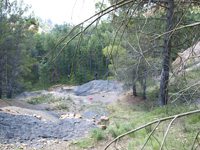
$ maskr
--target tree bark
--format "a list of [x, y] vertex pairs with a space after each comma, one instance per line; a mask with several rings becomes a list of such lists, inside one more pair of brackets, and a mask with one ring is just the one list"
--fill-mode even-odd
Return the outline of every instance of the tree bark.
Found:
[[99, 55], [98, 60], [98, 74], [100, 77], [100, 67], [101, 59]]
[[133, 87], [133, 96], [137, 96], [136, 86], [134, 82]]
[[90, 51], [90, 74], [92, 74], [92, 55]]
[[68, 66], [68, 76], [67, 76], [69, 80], [71, 70], [70, 65], [70, 54], [68, 52], [68, 62], [67, 60]]
[[[3, 64], [2, 66], [2, 60], [0, 60], [1, 64], [0, 65], [1, 65], [0, 70], [0, 100], [2, 97], [2, 92], [3, 94], [2, 90], [3, 92], [2, 84], [3, 86], [2, 82], [3, 78], [2, 80], [3, 77], [2, 72], [3, 72], [2, 68]], [[0, 59], [1, 59], [1, 58], [0, 57]]]
[[[161, 108], [162, 107], [167, 104], [168, 98], [168, 86], [169, 74], [170, 62], [171, 44], [171, 34], [169, 33], [165, 35], [164, 45], [163, 56], [162, 69], [161, 78], [159, 94], [158, 100], [158, 104]], [[168, 0], [168, 4], [167, 19], [167, 27], [166, 32], [170, 31], [172, 27], [172, 20], [174, 8], [174, 0]]]
[[58, 79], [60, 83], [61, 80], [61, 54], [58, 58]]
[[146, 100], [146, 78], [144, 78], [143, 81], [143, 99]]
[[7, 89], [6, 97], [8, 98], [12, 98], [12, 89], [10, 87], [8, 91]]
[[[3, 65], [2, 61], [3, 57], [2, 58], [3, 54], [2, 55], [3, 51], [3, 48], [1, 44], [0, 46], [0, 100], [2, 98], [3, 90], [3, 86], [2, 88], [3, 84]], [[3, 16], [2, 9], [3, 11], [2, 7], [3, 7], [1, 3], [1, 9], [0, 14], [1, 12], [0, 17], [0, 21], [1, 29], [3, 29], [2, 22], [3, 24], [2, 20]], [[3, 31], [2, 33], [2, 30], [0, 32], [2, 36]]]

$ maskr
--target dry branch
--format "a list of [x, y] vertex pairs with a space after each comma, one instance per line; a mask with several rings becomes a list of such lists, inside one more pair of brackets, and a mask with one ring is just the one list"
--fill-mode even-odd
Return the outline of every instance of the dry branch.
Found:
[[[167, 120], [173, 119], [170, 124], [168, 128], [169, 129], [171, 125], [176, 118], [178, 118], [194, 114], [199, 113], [200, 113], [200, 110], [195, 110], [197, 111], [193, 111], [180, 114], [173, 116], [167, 117], [157, 120], [154, 121], [146, 124], [146, 125], [141, 126], [135, 129], [121, 135], [112, 140], [104, 149], [105, 150], [107, 150], [110, 145], [117, 140], [125, 136], [135, 132], [144, 128], [153, 124], [160, 122], [160, 123]], [[166, 134], [166, 136], [168, 132], [167, 130]]]
[[171, 121], [165, 134], [163, 139], [162, 144], [160, 149], [162, 150], [165, 140], [169, 131], [172, 124], [178, 116], [179, 115], [175, 116], [173, 120]]
[[[200, 131], [199, 131], [196, 136], [193, 143], [191, 150], [194, 150], [194, 148], [196, 141], [198, 141], [198, 137], [200, 133]], [[200, 144], [198, 142], [198, 145], [197, 146]], [[195, 147], [195, 149], [196, 149], [196, 148]]]
[[178, 30], [183, 29], [188, 27], [192, 27], [200, 25], [200, 22], [196, 22], [196, 23], [189, 24], [178, 28], [174, 28], [174, 29], [164, 33], [158, 36], [152, 40], [150, 41], [153, 41], [167, 34], [172, 33]]
[[160, 123], [160, 121], [159, 121], [150, 134], [147, 139], [145, 143], [141, 149], [141, 150], [145, 149], [144, 148], [151, 136], [159, 125]]

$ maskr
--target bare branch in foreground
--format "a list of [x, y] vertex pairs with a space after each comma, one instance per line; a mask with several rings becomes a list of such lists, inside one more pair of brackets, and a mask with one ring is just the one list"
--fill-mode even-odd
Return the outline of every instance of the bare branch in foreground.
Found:
[[[198, 137], [200, 133], [200, 131], [199, 131], [196, 136], [193, 143], [191, 150], [194, 150], [194, 148], [196, 141], [198, 141]], [[198, 145], [197, 146], [200, 144], [198, 142]], [[195, 149], [197, 148], [196, 146]]]
[[162, 150], [166, 137], [169, 131], [172, 124], [178, 116], [175, 116], [174, 118], [170, 123], [167, 130], [163, 139], [162, 144], [160, 149]]
[[158, 36], [152, 40], [150, 41], [153, 41], [167, 34], [175, 32], [175, 31], [189, 27], [199, 26], [200, 24], [200, 22], [195, 22], [197, 23], [194, 23], [187, 25], [177, 28], [174, 28], [174, 29], [164, 33]]
[[153, 133], [159, 125], [160, 123], [160, 121], [159, 121], [150, 134], [145, 143], [141, 149], [142, 150], [143, 150], [148, 141]]
[[[156, 120], [145, 125], [139, 127], [135, 129], [121, 135], [112, 140], [104, 149], [105, 150], [107, 150], [110, 145], [117, 140], [125, 136], [135, 132], [144, 128], [153, 124], [160, 122], [160, 123], [167, 120], [173, 119], [170, 124], [168, 128], [169, 129], [171, 125], [176, 118], [178, 118], [194, 114], [199, 113], [200, 113], [200, 110], [198, 110], [194, 111], [188, 112], [173, 116], [167, 117], [157, 120]], [[168, 133], [168, 132], [169, 131], [165, 132]]]

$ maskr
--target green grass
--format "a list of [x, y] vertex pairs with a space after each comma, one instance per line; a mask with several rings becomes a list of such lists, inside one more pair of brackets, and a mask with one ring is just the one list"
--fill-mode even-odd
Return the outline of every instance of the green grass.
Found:
[[14, 99], [10, 98], [4, 98], [4, 100], [10, 101], [14, 101]]
[[69, 97], [65, 100], [68, 101], [73, 104], [75, 104], [75, 102]]
[[49, 107], [45, 107], [46, 112], [47, 111], [51, 111], [52, 109]]
[[99, 128], [97, 128], [93, 129], [90, 133], [91, 137], [96, 141], [100, 141], [104, 139], [105, 139], [106, 135], [106, 132]]
[[[110, 118], [108, 127], [105, 131], [99, 130], [101, 129], [96, 129], [91, 132], [91, 136], [96, 142], [108, 139], [111, 135], [112, 139], [111, 140], [122, 134], [146, 124], [157, 119], [169, 116], [173, 116], [181, 113], [191, 111], [197, 108], [190, 108], [186, 106], [182, 106], [178, 107], [174, 106], [169, 106], [161, 108], [156, 108], [152, 111], [145, 110], [146, 106], [134, 106], [127, 108], [119, 104], [117, 105], [111, 105], [106, 107], [109, 109], [110, 114]], [[166, 139], [166, 145], [163, 146], [165, 150], [167, 144], [168, 149], [191, 149], [191, 144], [193, 144], [194, 137], [199, 130], [200, 118], [200, 114], [195, 114], [193, 115], [181, 118], [177, 118], [177, 119], [172, 125]], [[154, 128], [156, 124], [154, 124], [138, 131], [134, 133], [120, 139], [119, 144], [120, 146], [121, 144], [129, 150], [135, 149], [133, 150], [141, 149], [149, 135]], [[167, 120], [169, 121], [162, 122], [155, 131], [153, 135], [149, 140], [144, 149], [151, 149], [155, 150], [160, 149], [160, 145], [162, 142], [164, 135], [171, 120]]]
[[60, 101], [64, 98], [56, 98], [51, 95], [53, 94], [42, 94], [42, 95], [31, 97], [31, 99], [27, 101], [27, 103], [31, 104], [35, 104], [50, 103]]
[[[172, 77], [169, 83], [169, 93], [170, 101], [177, 104], [178, 105], [180, 105], [186, 102], [192, 102], [197, 99], [198, 99], [200, 94], [200, 90], [199, 85], [195, 85], [194, 87], [194, 84], [198, 83], [200, 79], [199, 77], [200, 69], [196, 70], [195, 70], [183, 73]], [[190, 87], [192, 88], [187, 88]], [[180, 92], [181, 91], [183, 92]]]
[[[144, 125], [155, 120], [166, 117], [171, 116], [190, 111], [196, 110], [198, 108], [185, 106], [184, 105], [178, 106], [169, 105], [161, 108], [159, 107], [154, 107], [154, 109], [150, 111], [146, 105], [149, 104], [145, 104], [138, 106], [133, 106], [125, 107], [120, 102], [115, 105], [106, 105], [105, 107], [109, 114], [109, 122], [106, 130], [102, 130], [98, 128], [93, 129], [90, 133], [91, 138], [87, 139], [88, 138], [76, 142], [76, 147], [88, 149], [94, 146], [98, 148], [98, 145], [102, 145], [102, 143], [109, 143], [113, 139], [120, 135]], [[194, 114], [186, 117], [178, 118], [174, 121], [167, 136], [166, 140], [166, 144], [164, 146], [164, 150], [166, 147], [171, 150], [182, 149], [191, 149], [191, 145], [193, 144], [194, 138], [199, 130], [200, 118], [200, 114]], [[118, 142], [119, 149], [123, 149], [120, 145], [129, 150], [140, 150], [146, 141], [149, 135], [154, 128], [156, 124], [152, 125], [137, 131], [120, 139]], [[159, 150], [165, 133], [171, 120], [167, 120], [169, 121], [162, 122], [155, 131], [147, 143], [145, 149]], [[91, 108], [88, 105], [87, 109]]]
[[77, 147], [81, 148], [89, 148], [94, 146], [94, 141], [90, 138], [84, 138], [75, 142], [70, 143], [73, 145], [79, 146]]
[[[133, 129], [134, 129], [134, 124], [132, 123], [120, 124], [122, 123], [116, 122], [114, 126], [109, 128], [108, 129], [108, 133], [111, 134], [113, 138], [115, 138], [120, 135]], [[134, 136], [134, 134], [130, 134], [130, 136]]]
[[52, 108], [48, 107], [45, 107], [46, 112], [47, 111], [58, 110], [65, 110], [69, 111], [69, 106], [66, 104], [60, 104]]
[[67, 104], [60, 104], [56, 106], [59, 110], [65, 109], [65, 110], [69, 111], [69, 108]]

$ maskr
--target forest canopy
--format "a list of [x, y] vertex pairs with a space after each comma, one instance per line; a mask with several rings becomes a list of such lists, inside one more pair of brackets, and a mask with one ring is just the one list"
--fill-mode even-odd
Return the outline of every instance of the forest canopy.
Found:
[[[173, 68], [172, 63], [184, 51], [199, 42], [199, 22], [200, 13], [198, 1], [184, 0], [124, 0], [120, 1], [116, 0], [110, 0], [104, 3], [100, 2], [96, 4], [96, 14], [90, 18], [76, 26], [71, 24], [66, 23], [62, 25], [57, 25], [51, 26], [51, 21], [45, 22], [33, 15], [25, 16], [24, 14], [28, 11], [29, 7], [20, 2], [14, 1], [12, 3], [7, 0], [0, 0], [1, 13], [0, 22], [0, 30], [1, 34], [0, 41], [0, 98], [4, 97], [11, 98], [15, 95], [26, 90], [48, 89], [51, 85], [58, 84], [81, 84], [96, 79], [116, 79], [123, 83], [125, 89], [132, 89], [133, 95], [141, 95], [145, 99], [158, 99], [158, 105], [163, 106], [174, 101], [179, 102], [186, 102], [198, 98], [199, 84], [193, 85], [199, 80], [198, 75], [199, 70], [194, 70], [187, 73], [175, 73], [176, 68]], [[191, 63], [184, 67], [180, 72], [187, 68], [199, 63], [197, 58], [195, 63]], [[192, 88], [187, 89], [188, 86]]]

